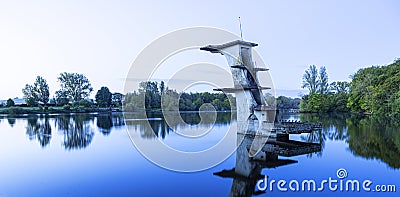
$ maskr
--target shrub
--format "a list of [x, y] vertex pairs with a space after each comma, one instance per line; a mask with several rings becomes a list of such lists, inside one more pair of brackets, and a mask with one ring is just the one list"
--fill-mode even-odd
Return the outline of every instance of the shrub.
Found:
[[65, 110], [70, 110], [71, 106], [69, 105], [64, 105], [63, 108]]
[[87, 100], [83, 99], [79, 101], [79, 106], [85, 107], [88, 108], [92, 106], [92, 102], [91, 102]]
[[85, 107], [83, 106], [78, 106], [77, 110], [80, 112], [84, 112], [85, 111]]
[[7, 109], [4, 111], [4, 112], [8, 114], [24, 114], [28, 112], [20, 107], [11, 107]]
[[15, 105], [15, 103], [11, 98], [6, 101], [6, 105], [7, 107], [11, 107]]

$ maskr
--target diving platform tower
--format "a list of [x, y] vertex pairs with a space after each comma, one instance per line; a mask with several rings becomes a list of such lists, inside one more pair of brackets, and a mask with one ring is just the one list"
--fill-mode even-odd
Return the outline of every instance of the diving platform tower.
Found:
[[219, 45], [210, 45], [200, 48], [200, 50], [208, 51], [212, 53], [218, 53], [224, 55], [230, 67], [233, 79], [234, 87], [213, 89], [217, 91], [222, 91], [226, 93], [234, 93], [236, 98], [237, 118], [237, 122], [246, 123], [248, 124], [237, 124], [247, 126], [249, 128], [238, 129], [238, 131], [251, 132], [251, 134], [270, 136], [275, 121], [276, 113], [275, 107], [269, 106], [267, 104], [262, 91], [267, 89], [271, 89], [271, 87], [262, 87], [259, 82], [257, 76], [257, 72], [262, 71], [268, 71], [268, 68], [257, 68], [252, 58], [252, 47], [258, 46], [258, 44], [241, 40], [236, 40], [234, 41]]

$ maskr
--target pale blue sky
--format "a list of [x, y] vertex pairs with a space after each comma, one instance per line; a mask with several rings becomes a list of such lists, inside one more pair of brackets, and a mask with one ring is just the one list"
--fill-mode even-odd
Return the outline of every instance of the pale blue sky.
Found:
[[267, 63], [276, 89], [293, 90], [300, 90], [302, 74], [309, 65], [326, 66], [330, 80], [348, 80], [350, 75], [362, 67], [392, 63], [395, 58], [400, 57], [400, 0], [331, 0], [323, 1], [319, 0], [239, 1], [182, 1], [66, 1], [12, 1], [0, 0], [0, 99], [22, 97], [21, 90], [26, 83], [32, 83], [37, 75], [41, 75], [48, 81], [52, 95], [59, 87], [57, 77], [60, 72], [75, 72], [84, 74], [89, 78], [96, 92], [102, 86], [107, 86], [113, 91], [123, 91], [124, 80], [132, 62], [141, 50], [158, 37], [177, 29], [195, 26], [208, 26], [220, 28], [239, 34], [237, 17], [241, 15], [244, 39], [258, 43], [257, 50]]

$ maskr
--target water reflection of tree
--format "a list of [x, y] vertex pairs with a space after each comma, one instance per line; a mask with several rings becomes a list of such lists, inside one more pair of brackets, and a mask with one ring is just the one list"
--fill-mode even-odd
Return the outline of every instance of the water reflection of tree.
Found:
[[354, 154], [368, 159], [377, 159], [382, 161], [389, 165], [391, 168], [400, 169], [400, 132], [397, 131], [400, 125], [400, 120], [388, 117], [371, 116], [362, 118], [361, 120], [359, 116], [352, 116], [347, 122], [349, 128], [348, 135], [349, 136], [347, 142], [348, 142], [350, 151]]
[[97, 118], [97, 123], [96, 121], [97, 126], [102, 134], [105, 135], [109, 135], [111, 131], [112, 125], [113, 127], [113, 122], [111, 116], [107, 114], [105, 115], [99, 115]]
[[82, 114], [78, 114], [74, 115], [65, 115], [56, 117], [56, 124], [59, 130], [63, 132], [64, 136], [63, 146], [68, 150], [85, 148], [90, 144], [93, 138], [94, 134], [93, 130], [89, 124], [93, 120], [93, 116]]
[[124, 126], [125, 124], [124, 117], [122, 113], [115, 113], [117, 114], [112, 114], [112, 121], [113, 127], [120, 126]]
[[109, 135], [111, 131], [111, 128], [115, 126], [121, 126], [125, 125], [125, 124], [122, 113], [110, 114], [112, 113], [106, 113], [104, 114], [99, 114], [97, 117], [97, 119], [96, 124], [100, 131], [103, 135]]
[[139, 121], [134, 121], [128, 122], [128, 125], [134, 127], [134, 129], [139, 131], [142, 138], [152, 139], [155, 138], [160, 137], [164, 139], [171, 129], [170, 128], [164, 120], [151, 120], [147, 121], [143, 120], [137, 120]]
[[349, 146], [350, 151], [355, 155], [370, 159], [378, 159], [386, 163], [392, 168], [396, 169], [400, 168], [400, 132], [397, 131], [400, 126], [400, 122], [398, 119], [394, 118], [379, 116], [364, 116], [353, 114], [303, 114], [299, 117], [301, 121], [316, 121], [321, 122], [323, 127], [321, 131], [315, 131], [305, 136], [302, 136], [302, 139], [309, 142], [314, 142], [321, 143], [323, 150], [326, 140], [346, 140]]
[[[308, 142], [312, 142], [321, 144], [322, 150], [325, 148], [325, 141], [329, 139], [330, 140], [337, 140], [341, 141], [347, 139], [347, 131], [346, 118], [349, 117], [349, 114], [339, 113], [341, 114], [335, 113], [328, 114], [301, 114], [300, 119], [301, 121], [316, 122], [322, 122], [322, 129], [313, 131], [305, 136], [301, 136], [301, 139]], [[323, 151], [316, 153], [318, 156], [322, 156]]]
[[[167, 113], [169, 112], [163, 114], [159, 113], [147, 113], [147, 117], [143, 116], [143, 114], [125, 114], [125, 118], [128, 120], [127, 124], [134, 129], [139, 131], [142, 138], [150, 138], [148, 139], [159, 137], [163, 139], [172, 131], [177, 129], [178, 127], [183, 126], [187, 124], [192, 125], [199, 124], [201, 120], [199, 113]], [[202, 126], [211, 126], [215, 124], [229, 124], [231, 120], [231, 113], [217, 113], [216, 119], [214, 123], [214, 119], [206, 114], [201, 117], [205, 118]], [[147, 120], [142, 120], [147, 118], [151, 118]], [[168, 119], [168, 125], [165, 120]], [[208, 112], [200, 112], [203, 113], [210, 113]], [[184, 122], [180, 121], [183, 120]]]
[[39, 144], [43, 147], [47, 146], [50, 142], [52, 136], [51, 133], [52, 129], [50, 123], [49, 124], [49, 119], [46, 115], [44, 118], [39, 118], [39, 117], [35, 115], [33, 116], [29, 116], [27, 120], [26, 133], [28, 136], [30, 140], [34, 140], [36, 138], [39, 142]]
[[16, 122], [16, 118], [9, 116], [8, 115], [7, 119], [10, 126], [13, 127], [14, 126]]

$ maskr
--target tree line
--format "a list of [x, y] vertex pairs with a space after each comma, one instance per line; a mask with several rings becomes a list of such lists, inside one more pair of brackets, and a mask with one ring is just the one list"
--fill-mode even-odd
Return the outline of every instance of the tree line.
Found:
[[161, 108], [164, 110], [196, 111], [197, 111], [203, 106], [202, 110], [214, 110], [208, 105], [202, 105], [208, 103], [212, 105], [217, 111], [222, 111], [231, 110], [231, 106], [235, 108], [236, 106], [234, 97], [230, 94], [201, 92], [202, 93], [191, 93], [183, 92], [179, 93], [175, 90], [167, 88], [162, 80], [159, 84], [158, 82], [147, 81], [139, 83], [139, 90], [125, 95], [124, 104], [124, 110], [128, 111], [147, 110], [160, 110]]
[[300, 98], [294, 98], [283, 96], [274, 97], [272, 94], [268, 93], [266, 94], [265, 95], [266, 101], [269, 106], [273, 106], [277, 108], [278, 109], [299, 109], [301, 100]]
[[[49, 86], [44, 78], [40, 76], [37, 76], [33, 84], [26, 84], [22, 91], [24, 99], [25, 99], [26, 105], [30, 107], [43, 106], [50, 104], [58, 106], [63, 106], [69, 109], [70, 105], [74, 106], [93, 107], [91, 106], [106, 107], [112, 107], [110, 106], [118, 107], [122, 106], [122, 102], [123, 96], [121, 93], [111, 93], [107, 87], [101, 87], [97, 92], [95, 98], [96, 103], [90, 100], [86, 99], [90, 94], [93, 90], [89, 79], [82, 74], [74, 73], [69, 73], [65, 72], [60, 74], [58, 78], [57, 78], [60, 85], [60, 89], [55, 92], [55, 97], [50, 100], [50, 95]], [[8, 99], [6, 103], [7, 108], [16, 105], [12, 99]]]
[[350, 87], [350, 90], [348, 102], [348, 107], [353, 111], [365, 113], [393, 115], [400, 114], [400, 58], [386, 66], [376, 66], [360, 69], [353, 75], [351, 76], [352, 80]]
[[[124, 101], [124, 110], [129, 111], [136, 111], [145, 109], [148, 110], [169, 110], [191, 111], [206, 110], [213, 110], [211, 107], [203, 104], [211, 104], [214, 109], [218, 111], [236, 110], [236, 102], [235, 97], [230, 94], [218, 93], [213, 93], [205, 92], [197, 93], [189, 92], [191, 93], [183, 92], [179, 93], [175, 90], [169, 89], [162, 80], [160, 83], [156, 82], [148, 81], [146, 82], [140, 82], [138, 91], [126, 94]], [[300, 98], [291, 98], [283, 96], [276, 98], [270, 94], [266, 94], [267, 105], [275, 106], [279, 109], [299, 109], [300, 102]]]
[[349, 83], [345, 81], [336, 81], [329, 84], [328, 75], [325, 67], [323, 66], [318, 69], [315, 65], [311, 65], [305, 72], [303, 76], [302, 88], [306, 88], [309, 90], [309, 94], [304, 95], [301, 100], [300, 107], [301, 112], [347, 112], [350, 110], [347, 106], [348, 95], [349, 89]]
[[355, 74], [351, 75], [351, 82], [339, 81], [328, 83], [328, 76], [325, 67], [321, 67], [319, 70], [313, 65], [308, 68], [303, 76], [303, 82], [302, 87], [309, 89], [309, 94], [303, 96], [301, 101], [300, 108], [302, 112], [330, 112], [334, 111], [345, 112], [349, 111], [370, 114], [396, 115], [400, 113], [400, 58], [390, 64], [385, 66], [375, 66], [359, 69]]

